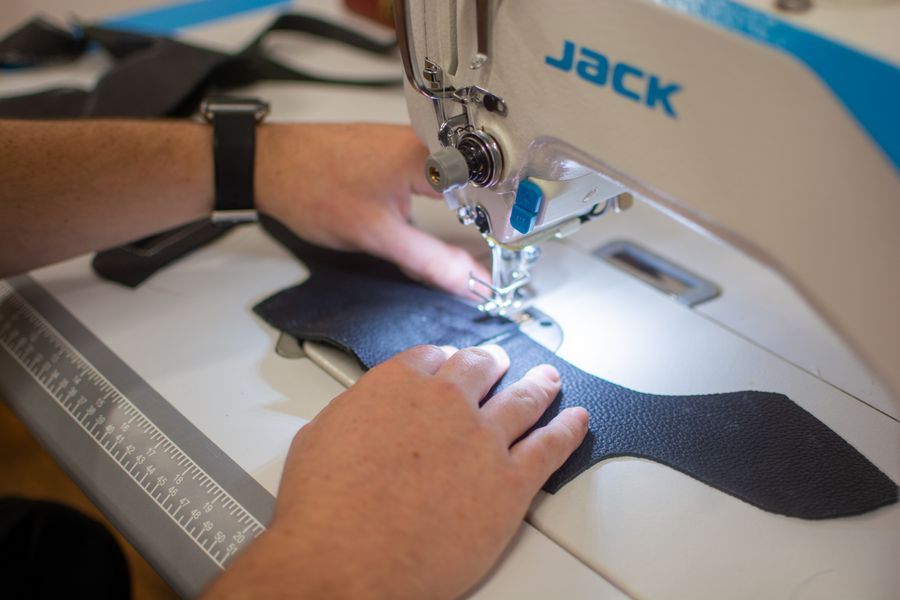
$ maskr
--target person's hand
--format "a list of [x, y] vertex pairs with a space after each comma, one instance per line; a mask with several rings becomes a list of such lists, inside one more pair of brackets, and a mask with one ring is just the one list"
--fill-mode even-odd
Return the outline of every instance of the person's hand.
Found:
[[465, 294], [470, 272], [489, 280], [486, 270], [461, 249], [447, 244], [409, 224], [411, 192], [438, 197], [425, 180], [423, 165], [428, 152], [408, 126], [357, 124], [276, 124], [261, 126], [258, 134], [256, 195], [258, 208], [278, 219], [307, 241], [335, 249], [365, 252], [393, 262], [413, 278], [460, 295]]
[[479, 407], [479, 403], [509, 366], [507, 355], [498, 347], [471, 348], [452, 353], [452, 349], [421, 345], [406, 351], [366, 373], [357, 384], [334, 400], [296, 435], [286, 461], [272, 525], [209, 590], [209, 598], [324, 598], [447, 599], [459, 596], [477, 583], [490, 569], [517, 530], [536, 491], [584, 439], [589, 415], [581, 408], [564, 410], [549, 424], [512, 444], [537, 421], [561, 388], [557, 371], [547, 365], [539, 366]]

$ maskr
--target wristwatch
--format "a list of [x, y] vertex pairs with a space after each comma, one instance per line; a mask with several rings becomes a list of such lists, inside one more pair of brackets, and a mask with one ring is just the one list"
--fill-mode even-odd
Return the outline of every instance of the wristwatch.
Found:
[[214, 140], [213, 146], [215, 199], [212, 221], [219, 223], [237, 223], [257, 220], [254, 199], [254, 175], [256, 127], [269, 112], [269, 104], [257, 98], [249, 98], [220, 96], [207, 98], [201, 104], [200, 111], [204, 119], [212, 124]]

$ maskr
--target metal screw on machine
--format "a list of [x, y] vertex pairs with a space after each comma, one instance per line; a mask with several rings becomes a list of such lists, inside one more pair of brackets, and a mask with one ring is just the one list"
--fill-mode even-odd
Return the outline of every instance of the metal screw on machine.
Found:
[[423, 78], [432, 90], [439, 90], [443, 88], [443, 71], [438, 64], [426, 58], [425, 61], [425, 66], [422, 72]]
[[474, 224], [476, 219], [475, 210], [472, 206], [461, 206], [457, 211], [457, 216], [459, 221], [462, 225], [467, 226]]
[[488, 93], [483, 96], [482, 100], [482, 104], [488, 112], [497, 112], [503, 114], [505, 114], [507, 110], [505, 102], [496, 95]]
[[461, 207], [457, 211], [457, 216], [460, 223], [465, 226], [475, 225], [477, 229], [482, 235], [486, 235], [490, 234], [491, 230], [490, 218], [486, 210], [481, 205], [473, 206], [466, 205]]
[[455, 146], [447, 146], [433, 153], [425, 162], [425, 173], [428, 183], [438, 192], [445, 193], [464, 186], [470, 182], [479, 187], [489, 187], [498, 181], [502, 170], [502, 154], [494, 138], [485, 132], [476, 130], [463, 133]]
[[478, 205], [475, 209], [475, 214], [474, 223], [479, 232], [483, 235], [488, 235], [491, 231], [491, 224], [489, 214], [482, 206]]
[[529, 265], [535, 263], [539, 259], [541, 255], [541, 251], [540, 247], [536, 246], [527, 246], [522, 249], [522, 259], [524, 263]]

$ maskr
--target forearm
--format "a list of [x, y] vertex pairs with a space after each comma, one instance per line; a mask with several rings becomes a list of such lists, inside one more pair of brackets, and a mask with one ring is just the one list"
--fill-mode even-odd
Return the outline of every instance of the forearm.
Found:
[[[186, 121], [106, 119], [62, 122], [0, 121], [0, 279], [81, 254], [120, 245], [211, 214], [214, 197], [212, 127]], [[466, 253], [410, 226], [410, 192], [433, 194], [421, 170], [427, 152], [408, 127], [370, 124], [276, 124], [259, 125], [256, 134], [254, 201], [259, 211], [278, 219], [302, 239], [332, 249], [366, 252], [393, 262], [416, 279], [454, 293], [468, 294], [468, 274], [490, 275]]]
[[180, 121], [91, 120], [66, 122], [0, 121], [0, 277], [8, 276], [90, 251], [111, 247], [200, 218], [210, 213], [213, 204], [212, 129], [205, 125]]

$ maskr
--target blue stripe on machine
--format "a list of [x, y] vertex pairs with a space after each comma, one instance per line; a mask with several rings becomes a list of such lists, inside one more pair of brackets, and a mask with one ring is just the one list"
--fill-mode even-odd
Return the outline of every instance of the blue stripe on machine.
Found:
[[212, 21], [243, 13], [281, 5], [289, 4], [291, 0], [194, 0], [187, 2], [178, 2], [164, 6], [122, 15], [105, 22], [106, 26], [133, 30], [157, 34], [170, 34], [179, 29]]
[[768, 14], [749, 8], [731, 0], [655, 0], [660, 3], [675, 10], [692, 15], [794, 56], [815, 72], [832, 91], [885, 153], [896, 169], [900, 170], [900, 68], [896, 66], [827, 38], [798, 27]]

